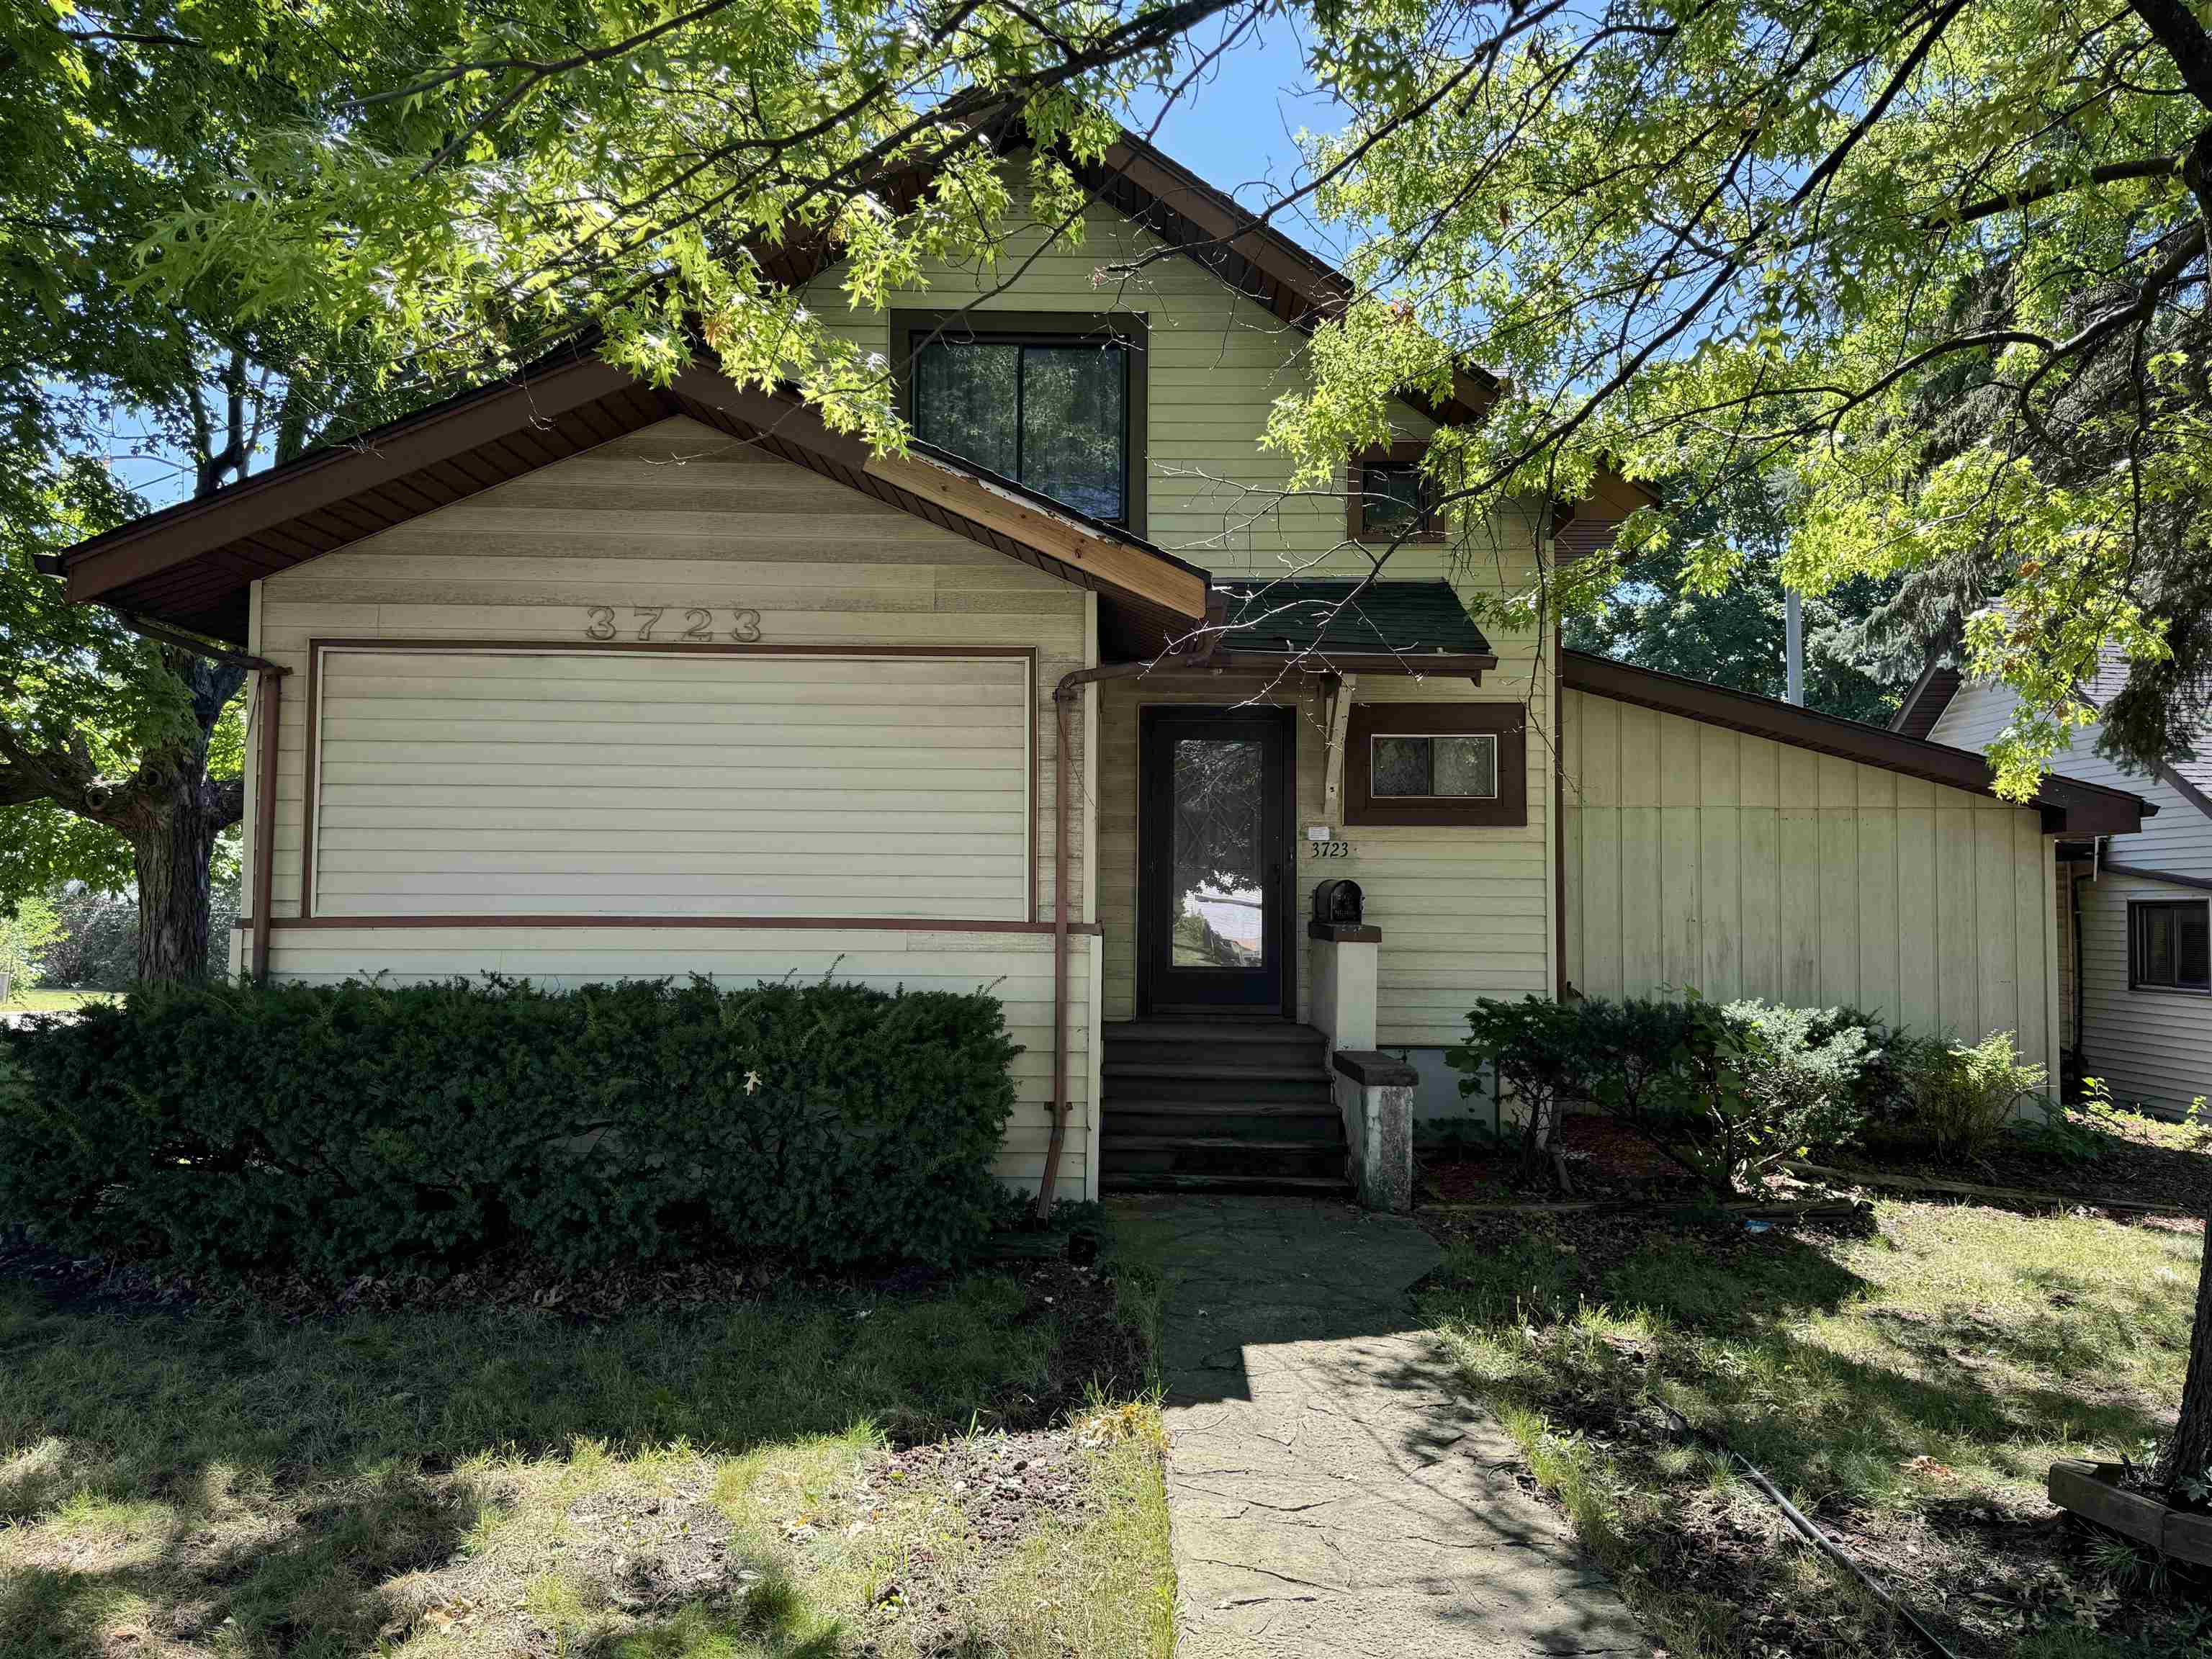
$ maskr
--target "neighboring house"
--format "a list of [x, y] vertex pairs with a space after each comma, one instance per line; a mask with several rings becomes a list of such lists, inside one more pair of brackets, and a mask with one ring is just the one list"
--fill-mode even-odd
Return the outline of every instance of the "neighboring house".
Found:
[[[55, 562], [72, 595], [234, 641], [270, 664], [257, 684], [239, 967], [298, 980], [497, 972], [558, 982], [702, 972], [731, 979], [832, 973], [882, 986], [994, 987], [1024, 1052], [1000, 1174], [1034, 1185], [1052, 1158], [1054, 1102], [1069, 1106], [1059, 1188], [1198, 1178], [1340, 1181], [1344, 1151], [1322, 1048], [1388, 1049], [1413, 1060], [1427, 1108], [1458, 1107], [1443, 1059], [1475, 998], [1680, 988], [1863, 1005], [1968, 1036], [2003, 1026], [2045, 1056], [2057, 1017], [2052, 841], [2136, 829], [2133, 796], [2058, 779], [2029, 807], [1997, 801], [1978, 757], [1477, 629], [1453, 586], [1527, 580], [1547, 524], [1563, 556], [1598, 544], [1639, 496], [1613, 479], [1593, 499], [1447, 536], [1424, 515], [1412, 462], [1434, 422], [1481, 419], [1492, 386], [1471, 374], [1446, 405], [1403, 411], [1398, 444], [1347, 462], [1351, 501], [1286, 492], [1286, 463], [1257, 447], [1273, 400], [1303, 374], [1303, 330], [1342, 300], [1344, 279], [1134, 139], [1101, 169], [1084, 242], [1023, 251], [988, 279], [951, 268], [849, 327], [901, 365], [917, 444], [908, 458], [873, 458], [789, 395], [739, 389], [703, 362], [657, 390], [580, 353], [83, 544]], [[1308, 924], [1308, 895], [1330, 876], [1364, 890], [1364, 921]], [[1419, 528], [1371, 593], [1346, 605], [1369, 541]], [[834, 264], [793, 255], [780, 273], [845, 314]], [[1109, 288], [1092, 281], [1102, 262], [1163, 247], [1179, 252]]]
[[[2197, 760], [2166, 767], [2148, 779], [2127, 772], [2095, 752], [2100, 726], [2080, 729], [2053, 769], [2063, 775], [2135, 792], [2146, 801], [2146, 821], [2134, 832], [2062, 842], [2054, 891], [2061, 946], [2061, 1039], [2073, 1076], [2102, 1078], [2118, 1100], [2176, 1115], [2197, 1097], [2212, 1096], [2212, 730], [2201, 734]], [[1896, 715], [1893, 728], [1979, 752], [2008, 723], [2017, 702], [2012, 692], [2000, 684], [1963, 681], [1958, 671], [1939, 661], [1923, 672]], [[2091, 707], [2099, 708], [2124, 682], [2124, 665], [2114, 665], [2082, 691]]]

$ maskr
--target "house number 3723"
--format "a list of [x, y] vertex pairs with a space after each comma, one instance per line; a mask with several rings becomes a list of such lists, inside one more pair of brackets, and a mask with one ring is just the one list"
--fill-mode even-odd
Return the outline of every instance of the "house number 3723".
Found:
[[[715, 611], [706, 607], [629, 607], [629, 637], [650, 642], [656, 635], [684, 642], [708, 643], [718, 638]], [[617, 622], [617, 607], [607, 605], [586, 606], [588, 623], [583, 632], [587, 639], [604, 641], [624, 636]], [[754, 642], [762, 639], [760, 613], [755, 609], [739, 608], [730, 611], [732, 625], [726, 637], [738, 642]], [[663, 619], [670, 617], [672, 611], [683, 620], [663, 628]]]

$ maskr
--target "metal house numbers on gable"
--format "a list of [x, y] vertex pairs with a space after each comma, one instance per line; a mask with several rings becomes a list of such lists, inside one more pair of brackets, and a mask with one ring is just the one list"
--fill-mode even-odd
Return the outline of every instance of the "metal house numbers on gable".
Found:
[[[618, 606], [595, 605], [586, 607], [587, 621], [583, 635], [597, 642], [629, 637], [646, 643], [657, 638], [690, 643], [710, 643], [722, 637], [740, 643], [757, 642], [762, 637], [760, 611], [750, 608], [733, 608], [727, 612], [732, 623], [726, 635], [719, 631], [715, 607], [628, 606], [629, 625], [626, 629], [617, 622]], [[672, 612], [682, 621], [663, 623]]]

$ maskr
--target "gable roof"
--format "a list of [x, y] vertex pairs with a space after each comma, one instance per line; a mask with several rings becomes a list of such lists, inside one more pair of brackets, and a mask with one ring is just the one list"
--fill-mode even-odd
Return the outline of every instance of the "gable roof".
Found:
[[[1561, 653], [1561, 682], [1566, 688], [1652, 708], [1996, 799], [1994, 770], [1982, 755], [1782, 702], [1654, 671], [1570, 649]], [[2031, 804], [2041, 810], [2045, 833], [2078, 836], [2134, 834], [2158, 809], [2134, 794], [2047, 772]]]
[[251, 582], [669, 416], [687, 416], [977, 543], [1102, 595], [1109, 637], [1142, 654], [1154, 654], [1206, 616], [1206, 573], [1150, 544], [954, 459], [920, 447], [909, 457], [875, 457], [860, 441], [834, 432], [793, 392], [743, 389], [712, 365], [696, 363], [660, 390], [575, 349], [338, 445], [313, 452], [212, 495], [179, 503], [67, 549], [50, 567], [66, 578], [71, 600], [99, 600], [126, 612], [243, 643]]
[[1887, 729], [1917, 738], [1927, 738], [1963, 683], [1958, 671], [1938, 658], [1931, 658], [1905, 696]]
[[[709, 363], [697, 362], [664, 391], [591, 357], [597, 337], [588, 334], [536, 364], [336, 445], [310, 453], [208, 497], [178, 503], [70, 548], [42, 567], [69, 580], [68, 596], [233, 642], [244, 642], [252, 581], [670, 416], [686, 414], [1110, 599], [1101, 617], [1105, 644], [1129, 656], [1152, 656], [1206, 614], [1206, 574], [1154, 546], [949, 455], [915, 444], [908, 458], [878, 458], [827, 426], [795, 396], [744, 392]], [[1343, 307], [1355, 292], [1349, 277], [1126, 130], [1100, 162], [1077, 168], [1092, 193], [1231, 287], [1308, 332]], [[1448, 398], [1412, 400], [1445, 423], [1481, 419], [1503, 388], [1494, 375], [1462, 368]], [[835, 263], [835, 246], [819, 237], [761, 255], [767, 273], [796, 286]], [[1595, 535], [1649, 495], [1643, 487], [1607, 473], [1578, 512]], [[928, 182], [920, 171], [885, 183], [886, 196], [908, 198]], [[1026, 141], [1017, 116], [996, 124], [1004, 147]]]
[[[1961, 672], [1936, 655], [1929, 660], [1908, 692], [1889, 726], [1892, 731], [1923, 738], [1929, 734], [1966, 684]], [[2212, 730], [2209, 730], [2194, 758], [2160, 764], [2153, 775], [2173, 788], [2191, 806], [2212, 818]], [[2125, 660], [2109, 650], [2101, 653], [2096, 673], [2078, 689], [2085, 702], [2100, 713], [2107, 702], [2124, 686], [2130, 670]]]

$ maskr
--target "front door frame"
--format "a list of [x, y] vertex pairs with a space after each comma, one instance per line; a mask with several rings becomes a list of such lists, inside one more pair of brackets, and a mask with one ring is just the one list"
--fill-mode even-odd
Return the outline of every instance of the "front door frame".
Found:
[[[1136, 1000], [1137, 1013], [1296, 1018], [1297, 916], [1291, 891], [1297, 872], [1295, 843], [1297, 744], [1296, 710], [1262, 705], [1224, 706], [1176, 704], [1144, 706], [1139, 708]], [[1157, 762], [1176, 735], [1256, 735], [1267, 740], [1279, 780], [1269, 794], [1262, 834], [1274, 842], [1269, 877], [1262, 890], [1264, 936], [1273, 946], [1274, 959], [1253, 973], [1266, 975], [1260, 1000], [1209, 1000], [1178, 993], [1168, 960], [1172, 938], [1170, 880], [1167, 852], [1171, 827], [1171, 771]]]

